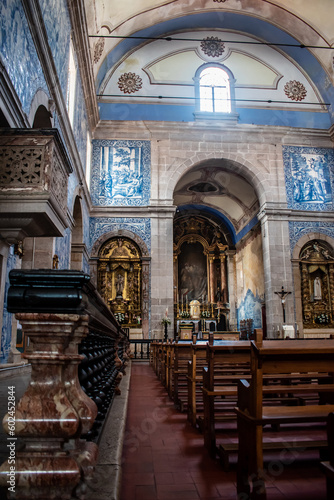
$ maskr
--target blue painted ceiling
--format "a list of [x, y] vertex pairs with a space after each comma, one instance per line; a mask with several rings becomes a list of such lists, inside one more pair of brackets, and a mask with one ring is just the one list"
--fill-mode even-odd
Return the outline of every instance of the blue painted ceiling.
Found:
[[[303, 105], [299, 106], [300, 111], [296, 110], [297, 103], [293, 102], [293, 110], [283, 110], [273, 106], [268, 106], [269, 109], [260, 109], [255, 104], [246, 108], [236, 105], [240, 123], [253, 123], [263, 125], [280, 125], [311, 128], [327, 129], [332, 125], [334, 118], [333, 108], [334, 98], [334, 90], [325, 71], [314, 55], [306, 48], [300, 47], [300, 43], [297, 39], [268, 21], [247, 15], [229, 12], [213, 11], [189, 15], [167, 20], [138, 31], [131, 34], [130, 38], [123, 39], [110, 51], [104, 59], [97, 74], [96, 83], [97, 94], [101, 93], [101, 87], [110, 72], [129, 54], [145, 43], [150, 43], [150, 38], [161, 37], [182, 37], [182, 32], [192, 30], [215, 29], [232, 31], [251, 36], [257, 40], [272, 44], [307, 75], [317, 89], [323, 102], [329, 104], [327, 113], [320, 113], [309, 111], [303, 111]], [[180, 106], [159, 100], [153, 103], [134, 103], [126, 99], [121, 102], [115, 102], [111, 99], [98, 98], [101, 120], [145, 120], [190, 121], [194, 120], [192, 106]], [[172, 45], [173, 41], [165, 42]], [[220, 38], [224, 39], [221, 31]]]

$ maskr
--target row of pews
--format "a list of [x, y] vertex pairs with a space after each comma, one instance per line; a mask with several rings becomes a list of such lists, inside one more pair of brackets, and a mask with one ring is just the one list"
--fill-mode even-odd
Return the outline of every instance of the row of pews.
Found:
[[[279, 452], [280, 462], [271, 462], [271, 467], [284, 467], [302, 456], [303, 451], [310, 449], [319, 450], [321, 457], [329, 457], [329, 461], [321, 463], [327, 478], [328, 499], [333, 498], [334, 484], [334, 458], [328, 452], [326, 425], [334, 416], [328, 416], [334, 412], [334, 339], [308, 340], [304, 339], [262, 340], [262, 329], [254, 330], [253, 340], [238, 340], [237, 331], [218, 334], [210, 333], [208, 339], [198, 340], [194, 334], [192, 341], [151, 342], [150, 363], [178, 409], [187, 413], [189, 422], [203, 433], [204, 445], [213, 458], [218, 457], [226, 471], [229, 467], [231, 454], [237, 455], [237, 498], [257, 500], [266, 500], [266, 482], [269, 468], [265, 469], [264, 453]], [[228, 430], [235, 425], [235, 439], [228, 438]]]

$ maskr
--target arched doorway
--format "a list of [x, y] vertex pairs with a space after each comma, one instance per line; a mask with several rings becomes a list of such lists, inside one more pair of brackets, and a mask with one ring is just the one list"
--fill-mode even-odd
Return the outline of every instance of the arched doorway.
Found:
[[[81, 202], [81, 196], [76, 196], [73, 209], [73, 219], [74, 223], [72, 232], [71, 251], [71, 269], [82, 270], [84, 269], [84, 254], [86, 250], [86, 247], [83, 241], [83, 222]], [[87, 261], [87, 254], [86, 259]]]
[[[205, 331], [214, 329], [218, 331], [239, 330], [248, 335], [255, 328], [265, 328], [266, 319], [264, 304], [264, 273], [261, 226], [257, 216], [259, 209], [259, 201], [255, 190], [250, 181], [242, 175], [242, 166], [235, 170], [228, 160], [211, 159], [201, 162], [188, 171], [178, 182], [174, 191], [174, 203], [177, 207], [174, 223], [174, 280], [175, 332], [182, 337], [183, 324], [191, 321], [193, 331]], [[194, 301], [198, 303], [198, 314], [196, 319], [193, 315], [191, 306]]]
[[50, 112], [44, 105], [40, 105], [37, 109], [35, 114], [32, 128], [52, 128], [52, 121], [51, 123], [52, 116]]

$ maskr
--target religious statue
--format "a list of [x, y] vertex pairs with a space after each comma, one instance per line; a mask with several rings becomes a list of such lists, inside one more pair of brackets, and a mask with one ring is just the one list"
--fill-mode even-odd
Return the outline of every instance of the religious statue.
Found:
[[314, 280], [314, 300], [321, 300], [322, 298], [321, 281], [319, 277], [316, 277]]
[[124, 285], [124, 277], [123, 275], [119, 273], [117, 276], [116, 281], [116, 298], [122, 298], [122, 296]]

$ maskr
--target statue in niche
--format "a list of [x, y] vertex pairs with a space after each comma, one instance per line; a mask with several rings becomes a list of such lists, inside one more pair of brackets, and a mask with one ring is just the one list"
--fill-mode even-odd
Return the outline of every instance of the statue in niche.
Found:
[[121, 298], [123, 297], [124, 281], [124, 277], [122, 274], [118, 273], [115, 283], [116, 283], [116, 298]]
[[321, 281], [319, 277], [316, 277], [314, 280], [314, 300], [321, 300], [322, 298]]

